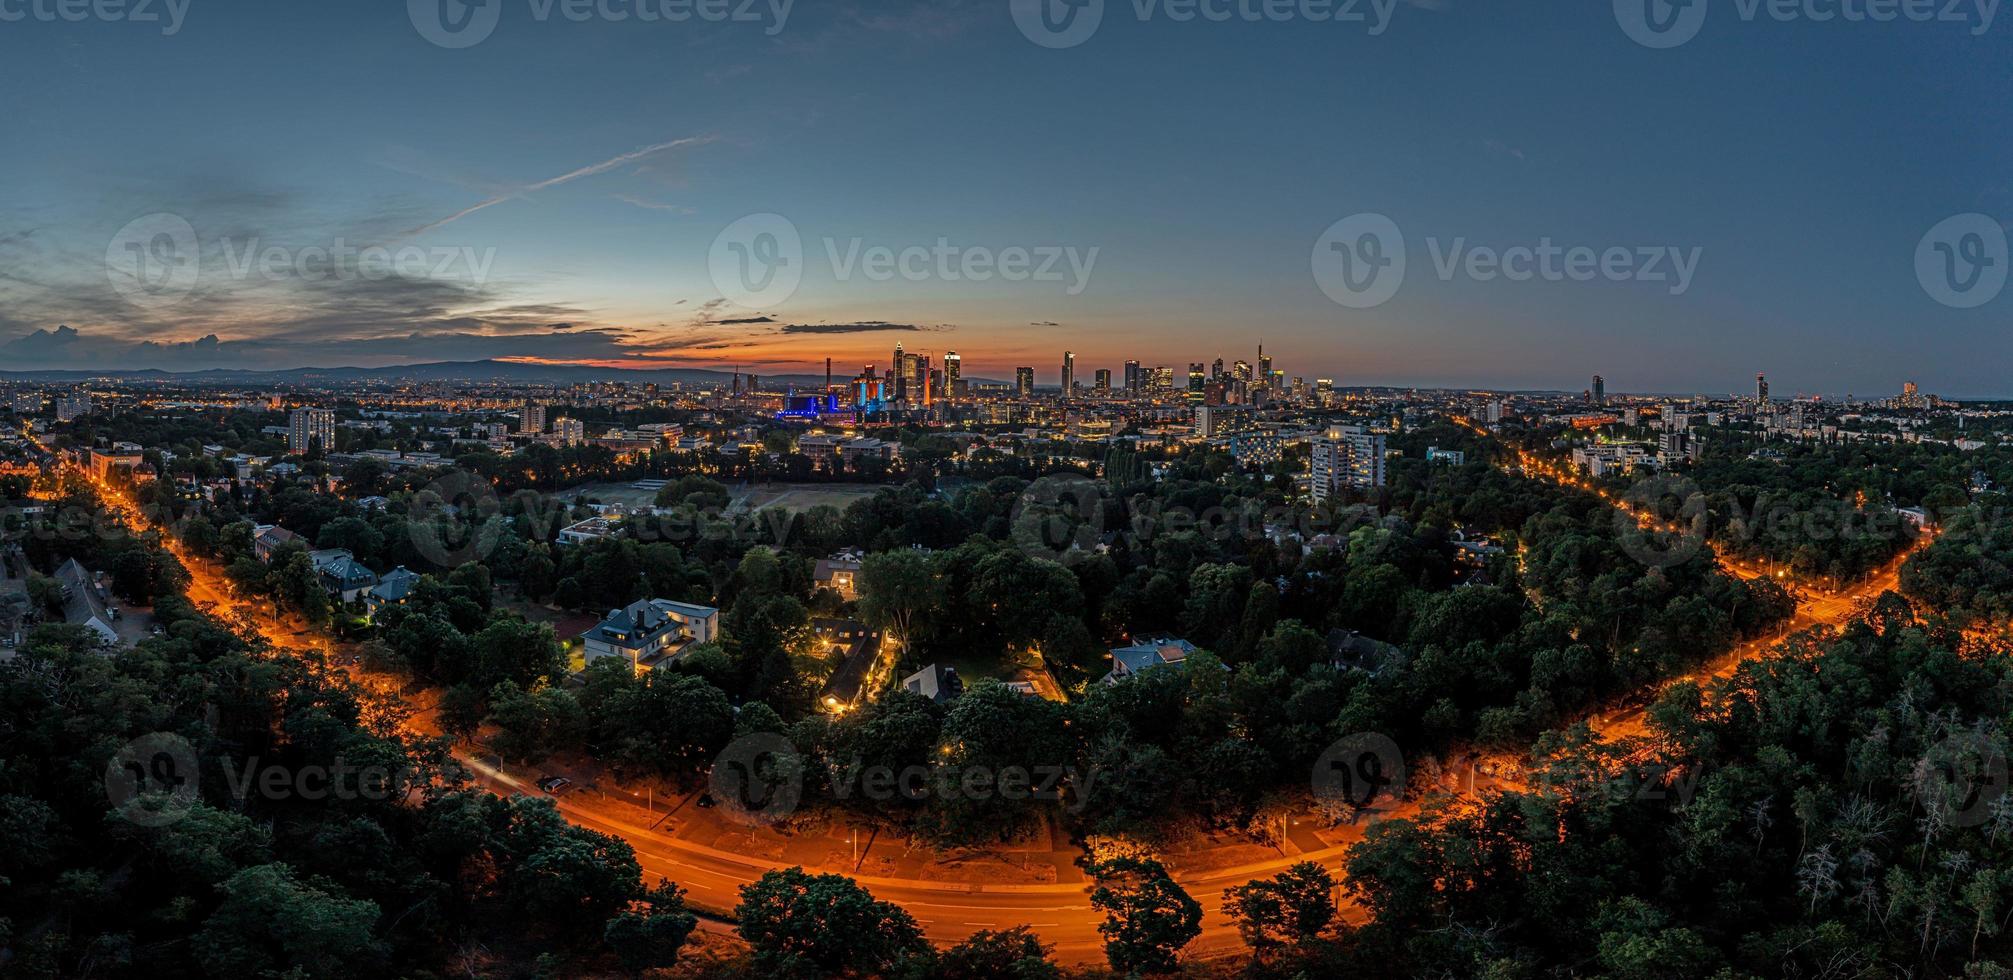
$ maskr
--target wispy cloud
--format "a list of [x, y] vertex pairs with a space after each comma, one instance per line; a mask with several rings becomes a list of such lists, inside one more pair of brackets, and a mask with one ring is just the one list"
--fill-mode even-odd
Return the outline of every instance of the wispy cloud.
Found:
[[710, 135], [684, 138], [654, 144], [589, 165], [552, 178], [517, 187], [491, 197], [437, 221], [409, 232], [407, 237], [414, 237], [439, 228], [494, 206], [534, 193], [607, 172], [670, 150], [704, 145], [715, 141], [716, 137]]

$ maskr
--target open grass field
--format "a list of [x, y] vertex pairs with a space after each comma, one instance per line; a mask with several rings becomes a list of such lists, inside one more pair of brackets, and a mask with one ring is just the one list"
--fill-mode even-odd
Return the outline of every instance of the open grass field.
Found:
[[796, 484], [759, 484], [753, 486], [733, 488], [735, 503], [753, 510], [779, 508], [795, 512], [801, 512], [823, 504], [843, 510], [854, 501], [873, 496], [880, 487], [869, 485]]

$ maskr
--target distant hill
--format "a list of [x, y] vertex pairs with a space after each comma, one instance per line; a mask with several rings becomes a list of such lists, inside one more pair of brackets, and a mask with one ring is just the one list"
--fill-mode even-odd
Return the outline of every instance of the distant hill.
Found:
[[[632, 369], [569, 365], [549, 365], [493, 360], [482, 360], [371, 367], [312, 367], [277, 370], [226, 369], [176, 372], [157, 369], [0, 371], [0, 380], [23, 382], [74, 383], [97, 379], [259, 386], [374, 380], [399, 381], [500, 381], [559, 384], [600, 381], [643, 383], [725, 384], [732, 380], [733, 372], [690, 368]], [[823, 374], [760, 374], [765, 385], [789, 385], [812, 388], [824, 385]], [[988, 379], [966, 379], [973, 384], [998, 384]], [[834, 373], [834, 381], [843, 382], [851, 377]]]

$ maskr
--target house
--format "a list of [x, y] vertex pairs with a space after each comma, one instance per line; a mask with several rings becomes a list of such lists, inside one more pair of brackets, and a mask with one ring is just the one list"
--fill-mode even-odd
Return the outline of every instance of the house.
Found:
[[814, 568], [815, 587], [833, 590], [845, 599], [850, 600], [857, 598], [856, 578], [862, 567], [862, 562], [857, 556], [841, 555], [817, 561]]
[[325, 590], [345, 604], [356, 601], [378, 584], [378, 578], [370, 569], [355, 560], [352, 553], [344, 549], [328, 549], [308, 552]]
[[1110, 650], [1114, 666], [1102, 681], [1108, 685], [1162, 666], [1184, 667], [1187, 657], [1196, 652], [1197, 648], [1187, 640], [1165, 635], [1138, 638], [1129, 646]]
[[817, 702], [824, 710], [836, 714], [845, 712], [857, 706], [865, 693], [874, 666], [880, 658], [881, 642], [879, 633], [866, 625], [855, 620], [821, 618], [812, 620], [812, 631], [824, 652], [840, 652], [844, 656], [839, 666], [829, 677], [817, 696]]
[[621, 519], [620, 515], [614, 516], [596, 516], [569, 526], [559, 531], [556, 543], [561, 546], [577, 546], [608, 537], [618, 532]]
[[108, 646], [118, 646], [123, 643], [113, 624], [117, 615], [110, 607], [92, 575], [72, 557], [58, 568], [55, 577], [62, 587], [65, 601], [64, 614], [66, 623], [85, 626], [100, 636]]
[[411, 572], [402, 565], [378, 579], [378, 583], [365, 596], [368, 616], [375, 618], [381, 610], [389, 606], [403, 604], [422, 577], [418, 574]]
[[287, 544], [301, 540], [297, 534], [275, 525], [266, 525], [255, 528], [253, 543], [255, 555], [262, 562], [270, 562], [274, 553]]
[[950, 701], [963, 693], [963, 685], [955, 668], [932, 663], [906, 678], [902, 682], [904, 689], [940, 704]]
[[1359, 670], [1375, 675], [1404, 663], [1406, 658], [1402, 649], [1395, 645], [1368, 637], [1354, 631], [1336, 628], [1329, 631], [1325, 637], [1332, 665], [1343, 671]]
[[638, 671], [673, 661], [690, 644], [711, 642], [718, 634], [718, 609], [662, 599], [637, 600], [622, 609], [611, 610], [602, 622], [581, 635], [585, 659], [590, 662], [603, 657], [618, 656], [628, 659]]

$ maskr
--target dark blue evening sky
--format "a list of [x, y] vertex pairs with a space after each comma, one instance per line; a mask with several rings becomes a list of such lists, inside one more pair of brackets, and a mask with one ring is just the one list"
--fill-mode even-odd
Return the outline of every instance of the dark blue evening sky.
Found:
[[[1944, 218], [1971, 211], [2013, 220], [2008, 133], [2013, 21], [1946, 23], [1743, 20], [1734, 0], [1713, 0], [1696, 39], [1664, 51], [1636, 44], [1607, 3], [1401, 2], [1376, 37], [1362, 24], [1139, 21], [1131, 0], [1109, 0], [1095, 37], [1067, 50], [1037, 46], [1016, 27], [1008, 2], [797, 2], [784, 23], [537, 22], [533, 0], [503, 0], [493, 35], [456, 51], [426, 41], [406, 5], [192, 0], [175, 35], [158, 23], [50, 21], [31, 0], [0, 0], [0, 82], [10, 94], [0, 160], [0, 367], [325, 365], [509, 356], [622, 365], [735, 365], [768, 372], [884, 358], [891, 346], [962, 353], [969, 374], [998, 377], [1025, 363], [1051, 384], [1064, 347], [1077, 350], [1079, 369], [1255, 357], [1260, 338], [1286, 373], [1353, 383], [1579, 388], [1597, 371], [1615, 391], [1738, 391], [1766, 370], [1777, 393], [1887, 394], [1909, 379], [1945, 396], [2013, 395], [2005, 375], [2012, 294], [1964, 310], [1939, 303], [1917, 278], [1917, 242]], [[1681, 294], [1669, 282], [1442, 279], [1433, 258], [1453, 242], [1502, 250], [1547, 238], [1562, 246], [1676, 249], [1698, 257]], [[844, 277], [828, 254], [859, 246], [1098, 250], [1081, 282]], [[1405, 235], [1406, 279], [1388, 302], [1357, 310], [1330, 301], [1310, 264], [1316, 240], [1339, 218], [1386, 214]], [[723, 228], [759, 212], [783, 215], [804, 240], [801, 288], [751, 304], [726, 297], [707, 260]], [[187, 297], [134, 301], [105, 254], [132, 220], [158, 212], [181, 216], [198, 235], [201, 277]], [[235, 271], [251, 242], [287, 253], [341, 243], [424, 250], [425, 274], [339, 278]]]

